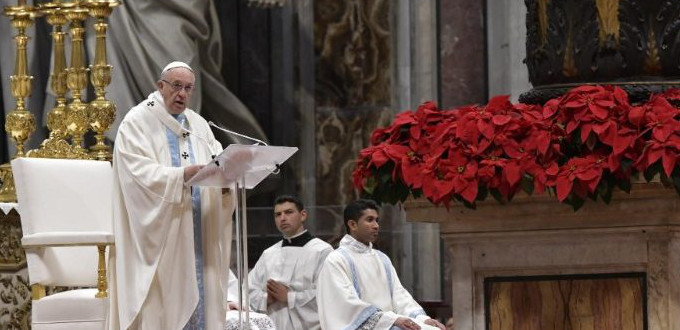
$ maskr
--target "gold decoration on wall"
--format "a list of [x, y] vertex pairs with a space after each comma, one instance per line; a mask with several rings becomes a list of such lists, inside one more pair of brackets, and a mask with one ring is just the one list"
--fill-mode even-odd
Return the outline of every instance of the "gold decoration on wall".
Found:
[[644, 72], [650, 75], [656, 75], [660, 73], [662, 69], [660, 61], [660, 57], [654, 29], [650, 27], [648, 30], [648, 34], [645, 53], [645, 58], [643, 68]]
[[576, 68], [574, 56], [573, 43], [573, 39], [571, 31], [568, 35], [567, 40], [565, 47], [565, 53], [564, 57], [563, 62], [562, 72], [565, 77], [574, 77], [578, 75], [578, 69]]
[[87, 86], [87, 70], [84, 65], [84, 50], [83, 39], [84, 33], [83, 22], [88, 18], [88, 10], [81, 6], [81, 2], [76, 1], [62, 4], [62, 9], [66, 17], [71, 23], [70, 31], [72, 36], [71, 43], [71, 59], [69, 67], [66, 69], [67, 75], [67, 85], [71, 93], [73, 100], [67, 106], [66, 126], [67, 130], [72, 136], [72, 146], [79, 152], [87, 152], [83, 147], [84, 134], [88, 131], [89, 126], [89, 119], [87, 113], [87, 104], [81, 100], [82, 90]]
[[620, 22], [618, 17], [619, 13], [619, 0], [596, 0], [596, 4], [599, 27], [599, 44], [601, 48], [610, 40], [615, 42], [615, 46], [618, 47], [620, 34]]
[[[33, 20], [38, 14], [33, 6], [27, 6], [24, 1], [20, 0], [17, 6], [6, 6], [3, 13], [10, 18], [12, 26], [17, 30], [17, 34], [14, 38], [16, 45], [16, 53], [14, 74], [10, 76], [10, 88], [12, 96], [16, 99], [16, 108], [6, 116], [5, 129], [9, 136], [14, 142], [17, 148], [17, 153], [13, 158], [25, 156], [25, 151], [24, 144], [31, 134], [35, 129], [35, 118], [26, 108], [25, 99], [30, 96], [31, 90], [31, 82], [33, 77], [28, 75], [27, 45], [29, 38], [26, 34], [26, 29], [32, 24]], [[2, 187], [0, 187], [0, 202], [8, 202], [16, 200], [16, 196], [11, 168], [9, 164], [4, 164], [0, 166], [0, 177], [2, 180]]]
[[547, 43], [547, 37], [548, 19], [547, 8], [551, 1], [552, 0], [537, 0], [537, 8], [540, 38], [541, 42], [541, 47]]
[[111, 148], [105, 144], [105, 138], [104, 134], [115, 120], [116, 109], [115, 104], [105, 98], [105, 88], [111, 83], [111, 76], [112, 66], [107, 63], [106, 38], [107, 25], [106, 20], [111, 13], [114, 7], [119, 5], [119, 1], [95, 0], [88, 0], [83, 5], [89, 9], [89, 14], [98, 20], [94, 25], [96, 35], [96, 41], [94, 63], [90, 65], [91, 81], [95, 89], [96, 98], [89, 103], [87, 110], [90, 126], [95, 133], [96, 144], [91, 149], [92, 151], [91, 156], [96, 159], [109, 161], [112, 159]]

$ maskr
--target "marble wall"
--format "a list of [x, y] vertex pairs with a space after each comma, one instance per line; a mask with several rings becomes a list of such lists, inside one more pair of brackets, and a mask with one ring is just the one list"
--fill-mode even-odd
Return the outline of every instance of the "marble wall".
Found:
[[485, 32], [486, 24], [485, 1], [447, 0], [441, 0], [439, 7], [439, 38], [441, 93], [440, 98], [442, 107], [447, 108], [476, 103], [485, 104], [487, 97], [487, 87], [486, 38]]
[[509, 94], [513, 101], [517, 101], [521, 94], [530, 90], [532, 86], [529, 82], [527, 68], [524, 62], [526, 57], [526, 8], [524, 4], [513, 0], [486, 1], [487, 30], [488, 95], [491, 97], [496, 95]]

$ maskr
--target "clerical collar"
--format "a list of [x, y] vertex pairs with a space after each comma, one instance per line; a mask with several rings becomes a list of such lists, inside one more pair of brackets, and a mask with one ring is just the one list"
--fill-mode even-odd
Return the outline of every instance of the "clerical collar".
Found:
[[314, 238], [306, 229], [303, 232], [289, 238], [284, 238], [282, 241], [282, 247], [291, 246], [297, 247], [301, 247], [305, 245]]
[[359, 253], [368, 253], [372, 252], [372, 243], [369, 242], [369, 245], [363, 244], [365, 243], [360, 242], [350, 235], [346, 234], [339, 243], [340, 247], [344, 247], [349, 249], [352, 251]]

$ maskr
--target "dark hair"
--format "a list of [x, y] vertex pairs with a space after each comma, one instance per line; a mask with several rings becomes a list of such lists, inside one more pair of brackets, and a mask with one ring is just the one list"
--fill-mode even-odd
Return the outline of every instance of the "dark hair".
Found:
[[372, 200], [364, 199], [359, 199], [349, 203], [344, 210], [344, 221], [345, 227], [347, 234], [350, 234], [350, 229], [348, 224], [349, 220], [353, 220], [358, 221], [362, 215], [364, 211], [368, 209], [372, 209], [379, 213], [378, 206], [376, 202]]
[[288, 202], [295, 204], [296, 208], [300, 211], [304, 210], [304, 205], [301, 200], [297, 197], [290, 195], [280, 195], [275, 199], [274, 206], [282, 204]]

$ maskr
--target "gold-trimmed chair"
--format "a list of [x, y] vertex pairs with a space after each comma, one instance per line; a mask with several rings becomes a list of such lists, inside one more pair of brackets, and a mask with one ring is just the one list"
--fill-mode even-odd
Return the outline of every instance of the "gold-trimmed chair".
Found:
[[[107, 295], [106, 246], [115, 244], [112, 227], [113, 173], [110, 163], [101, 161], [34, 158], [17, 158], [11, 162], [15, 183], [23, 233], [22, 244], [26, 252], [29, 279], [32, 293], [32, 326], [33, 330], [76, 329], [104, 329], [109, 308], [109, 300]], [[45, 296], [45, 286], [84, 287], [90, 288], [69, 290]]]

